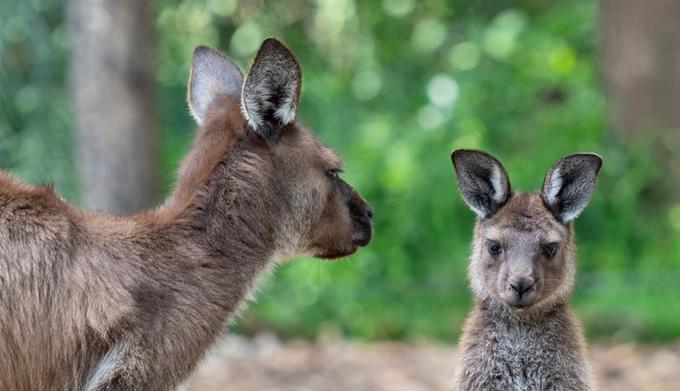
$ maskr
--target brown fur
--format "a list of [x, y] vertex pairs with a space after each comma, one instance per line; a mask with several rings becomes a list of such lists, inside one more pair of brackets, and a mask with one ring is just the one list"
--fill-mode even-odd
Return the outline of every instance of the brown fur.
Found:
[[164, 390], [172, 388], [187, 376], [250, 292], [258, 277], [274, 262], [303, 253], [332, 259], [349, 254], [370, 241], [370, 209], [363, 199], [341, 179], [329, 175], [327, 170], [339, 168], [339, 158], [309, 131], [293, 121], [280, 129], [280, 141], [271, 143], [248, 127], [236, 98], [223, 93], [213, 100], [192, 146], [179, 171], [176, 187], [163, 206], [130, 217], [80, 211], [61, 200], [50, 187], [32, 187], [0, 171], [0, 390]]

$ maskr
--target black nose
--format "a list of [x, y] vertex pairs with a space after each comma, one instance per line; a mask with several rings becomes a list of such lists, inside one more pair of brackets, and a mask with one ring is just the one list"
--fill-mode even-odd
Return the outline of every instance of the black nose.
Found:
[[534, 284], [532, 280], [523, 278], [522, 278], [510, 283], [510, 288], [515, 292], [520, 300], [525, 294], [531, 290]]
[[369, 205], [368, 207], [366, 207], [365, 214], [369, 220], [370, 219], [373, 217], [373, 210]]

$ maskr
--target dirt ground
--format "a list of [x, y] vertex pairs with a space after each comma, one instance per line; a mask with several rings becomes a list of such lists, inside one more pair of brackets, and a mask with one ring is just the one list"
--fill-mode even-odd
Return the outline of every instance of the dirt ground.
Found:
[[[377, 391], [381, 390], [400, 391], [451, 390], [451, 380], [455, 364], [455, 347], [448, 345], [435, 345], [427, 343], [409, 344], [393, 342], [363, 343], [331, 338], [312, 343], [301, 341], [281, 342], [273, 335], [261, 335], [252, 339], [231, 335], [217, 346], [210, 356], [194, 375], [180, 390], [185, 391], [215, 391], [219, 390], [258, 391]], [[600, 390], [630, 391], [635, 390], [651, 391], [680, 390], [680, 342], [661, 346], [622, 345], [595, 345], [590, 347], [591, 360]]]

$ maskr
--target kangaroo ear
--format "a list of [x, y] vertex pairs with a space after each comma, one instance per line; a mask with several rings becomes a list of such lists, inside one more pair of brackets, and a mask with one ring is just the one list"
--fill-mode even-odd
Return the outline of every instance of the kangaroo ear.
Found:
[[188, 92], [188, 103], [191, 114], [199, 125], [202, 125], [209, 106], [217, 95], [222, 94], [230, 95], [238, 98], [240, 94], [242, 82], [242, 74], [237, 65], [217, 51], [207, 46], [197, 46], [193, 53]]
[[277, 141], [280, 136], [280, 130], [294, 120], [297, 108], [301, 86], [301, 71], [298, 63], [293, 54], [279, 41], [273, 38], [268, 38], [262, 44], [246, 76], [242, 93], [242, 108], [251, 129], [269, 141]]
[[465, 202], [480, 218], [486, 218], [492, 216], [508, 199], [511, 193], [510, 183], [505, 169], [499, 161], [487, 153], [473, 150], [455, 150], [451, 156], [457, 177], [459, 190]]
[[559, 221], [566, 223], [576, 218], [586, 206], [593, 193], [598, 173], [602, 164], [602, 159], [597, 154], [589, 153], [579, 153], [564, 157], [555, 163], [546, 174], [542, 188], [542, 196], [545, 203]]

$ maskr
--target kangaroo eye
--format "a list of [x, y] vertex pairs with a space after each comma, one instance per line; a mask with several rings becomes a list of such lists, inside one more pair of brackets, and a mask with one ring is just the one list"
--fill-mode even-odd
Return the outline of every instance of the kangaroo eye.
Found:
[[558, 243], [550, 243], [542, 246], [542, 250], [543, 254], [546, 258], [551, 259], [555, 256], [559, 245]]
[[326, 171], [326, 175], [327, 175], [332, 179], [338, 179], [340, 174], [343, 172], [342, 169], [336, 168], [338, 169], [330, 169]]
[[487, 248], [490, 255], [495, 256], [499, 255], [502, 251], [503, 249], [502, 245], [498, 242], [497, 241], [489, 240], [487, 243]]

